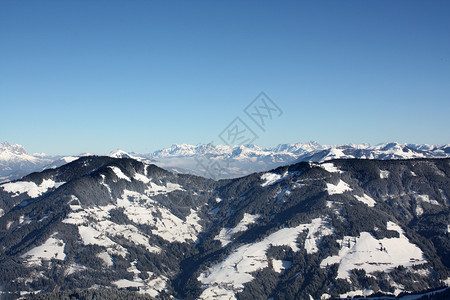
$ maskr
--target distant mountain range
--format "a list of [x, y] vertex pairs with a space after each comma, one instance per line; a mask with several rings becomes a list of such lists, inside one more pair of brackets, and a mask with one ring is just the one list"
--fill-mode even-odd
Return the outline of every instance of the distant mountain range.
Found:
[[[367, 144], [354, 144], [334, 146], [321, 145], [315, 142], [307, 143], [281, 144], [275, 147], [264, 149], [254, 145], [225, 146], [221, 145], [201, 144], [196, 145], [178, 144], [147, 154], [140, 154], [118, 150], [111, 152], [108, 156], [118, 158], [131, 158], [149, 163], [153, 163], [161, 167], [174, 172], [192, 174], [215, 179], [224, 179], [240, 177], [256, 172], [266, 171], [281, 166], [303, 161], [321, 162], [332, 159], [345, 158], [376, 159], [446, 158], [450, 156], [450, 144], [440, 145], [412, 144], [387, 143], [374, 146]], [[48, 156], [44, 154], [28, 154], [21, 145], [12, 145], [5, 142], [0, 145], [0, 182], [17, 179], [32, 172], [41, 171], [45, 169], [59, 167], [82, 156], [86, 156], [91, 154], [83, 154], [71, 156]]]
[[0, 183], [3, 182], [20, 178], [32, 172], [41, 171], [45, 169], [58, 167], [72, 161], [77, 159], [82, 156], [88, 155], [90, 154], [84, 154], [76, 156], [49, 156], [43, 153], [28, 154], [23, 146], [16, 144], [11, 145], [7, 142], [0, 143]]
[[[414, 155], [444, 154], [446, 149], [421, 150], [395, 144], [373, 147], [346, 146], [304, 151], [319, 161], [328, 155], [347, 156], [349, 152], [383, 158], [407, 155], [407, 160], [338, 159], [324, 162], [301, 162], [238, 178], [217, 181], [197, 176], [173, 173], [143, 161], [150, 158], [120, 158], [104, 156], [86, 156], [61, 166], [30, 174], [16, 181], [0, 184], [0, 298], [16, 298], [37, 293], [36, 299], [141, 299], [145, 296], [161, 299], [339, 299], [356, 296], [379, 296], [373, 299], [391, 299], [404, 293], [428, 293], [423, 298], [410, 296], [397, 299], [448, 299], [450, 280], [450, 159], [410, 158]], [[155, 154], [152, 159], [167, 156], [185, 157], [212, 152], [207, 146], [185, 146]], [[266, 157], [269, 151], [251, 147], [224, 148], [224, 154], [243, 159]], [[287, 145], [271, 152], [296, 157], [295, 151], [303, 152], [302, 146]], [[427, 298], [436, 290], [440, 298]], [[121, 157], [129, 154], [116, 152]], [[134, 290], [142, 295], [131, 295]], [[207, 149], [202, 152], [195, 147]]]
[[170, 147], [145, 155], [135, 155], [149, 159], [160, 167], [179, 173], [187, 173], [215, 179], [223, 179], [239, 177], [256, 172], [266, 171], [281, 166], [303, 161], [322, 162], [332, 159], [345, 158], [376, 159], [444, 158], [450, 156], [450, 144], [436, 146], [432, 145], [388, 143], [372, 146], [368, 144], [355, 144], [335, 146], [324, 146], [312, 141], [308, 143], [282, 144], [275, 147], [263, 149], [255, 145], [242, 145], [233, 147], [220, 145], [210, 145], [200, 144], [196, 146], [183, 144]]

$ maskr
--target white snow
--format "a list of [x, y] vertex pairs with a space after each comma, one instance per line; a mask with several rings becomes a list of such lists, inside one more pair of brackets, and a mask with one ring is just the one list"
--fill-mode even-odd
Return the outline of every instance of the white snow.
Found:
[[416, 213], [418, 217], [419, 216], [422, 215], [424, 211], [422, 207], [419, 205], [417, 205], [416, 209]]
[[329, 162], [330, 163], [322, 163], [320, 166], [328, 172], [333, 173], [343, 173], [343, 171], [339, 170], [333, 163]]
[[153, 196], [161, 194], [167, 194], [177, 190], [185, 191], [184, 190], [179, 184], [170, 183], [170, 182], [165, 185], [167, 186], [161, 186], [153, 182], [150, 182], [150, 186], [148, 188], [145, 192], [148, 196]]
[[281, 179], [281, 175], [280, 174], [272, 173], [266, 173], [262, 175], [261, 178], [264, 182], [264, 183], [260, 184], [264, 187], [272, 184], [276, 182]]
[[56, 182], [51, 179], [44, 179], [42, 183], [38, 186], [35, 182], [21, 181], [8, 183], [0, 185], [5, 191], [10, 193], [14, 193], [13, 197], [19, 196], [20, 194], [27, 193], [29, 197], [34, 198], [39, 196], [46, 192], [52, 188], [57, 188], [66, 182]]
[[273, 259], [272, 261], [272, 265], [275, 272], [283, 274], [285, 270], [290, 268], [292, 266], [292, 262], [290, 261], [283, 260], [279, 260]]
[[341, 194], [347, 191], [352, 191], [348, 184], [341, 180], [339, 180], [339, 181], [336, 185], [329, 183], [325, 184], [327, 185], [327, 190], [329, 195], [340, 194]]
[[112, 192], [111, 189], [105, 182], [106, 176], [104, 174], [100, 174], [100, 175], [102, 179], [101, 184], [106, 187], [106, 188], [111, 196]]
[[4, 214], [4, 210], [0, 208], [0, 216], [1, 218]]
[[28, 216], [25, 217], [25, 215], [22, 215], [20, 216], [18, 221], [20, 225], [26, 225], [31, 223], [32, 221], [32, 219]]
[[58, 234], [55, 233], [41, 245], [34, 248], [22, 255], [22, 259], [23, 257], [29, 265], [40, 265], [42, 260], [46, 260], [48, 261], [52, 259], [64, 260], [66, 255], [65, 256], [64, 249], [65, 245], [63, 241], [54, 237]]
[[[135, 244], [144, 246], [149, 252], [158, 253], [162, 250], [159, 247], [150, 245], [148, 237], [133, 225], [121, 225], [114, 223], [109, 220], [109, 210], [116, 207], [110, 204], [110, 206], [85, 208], [85, 209], [70, 213], [67, 218], [63, 220], [64, 223], [78, 225], [78, 229], [83, 243], [86, 245], [92, 244], [102, 246], [107, 248], [107, 253], [125, 256], [127, 252], [125, 248], [112, 241], [110, 237], [122, 237]], [[91, 219], [96, 221], [87, 221]]]
[[383, 179], [387, 179], [389, 177], [390, 173], [389, 171], [385, 170], [380, 170], [380, 178]]
[[417, 199], [423, 202], [429, 203], [435, 205], [440, 205], [440, 204], [437, 200], [429, 199], [431, 198], [427, 195], [416, 195]]
[[312, 254], [318, 252], [318, 241], [324, 236], [333, 235], [333, 230], [329, 228], [327, 222], [322, 220], [321, 218], [316, 218], [309, 224], [304, 225], [304, 228], [308, 230], [307, 236], [304, 245], [305, 249], [308, 254]]
[[108, 238], [105, 234], [98, 230], [92, 227], [88, 226], [80, 226], [78, 227], [79, 233], [80, 235], [84, 245], [97, 245], [102, 246], [107, 248], [117, 245], [113, 241]]
[[294, 189], [298, 187], [298, 184], [294, 184], [293, 186], [283, 187], [285, 188], [280, 188], [280, 192], [276, 195], [276, 197], [278, 201], [282, 200], [285, 195], [289, 196], [291, 193], [291, 187]]
[[282, 175], [275, 173], [263, 173], [265, 174], [261, 175], [261, 178], [264, 182], [260, 185], [264, 187], [265, 187], [273, 184], [286, 178], [288, 178], [292, 176], [296, 176], [300, 175], [300, 172], [295, 171], [293, 172], [289, 172], [287, 171]]
[[[152, 233], [161, 237], [169, 242], [173, 242], [177, 241], [181, 242], [185, 242], [189, 240], [196, 241], [198, 233], [203, 229], [199, 223], [200, 219], [198, 216], [196, 211], [191, 209], [191, 213], [183, 220], [173, 214], [166, 208], [160, 205], [146, 195], [143, 195], [136, 192], [125, 190], [123, 194], [122, 198], [117, 199], [117, 207], [124, 207], [124, 212], [130, 220], [139, 224], [145, 224], [157, 227]], [[180, 185], [172, 185], [168, 184], [168, 190], [174, 189], [178, 189]]]
[[6, 225], [6, 229], [9, 230], [11, 226], [14, 222], [15, 221], [10, 220], [12, 221], [8, 221]]
[[61, 159], [67, 163], [73, 162], [74, 161], [80, 158], [81, 157], [75, 156], [68, 156], [64, 157]]
[[374, 207], [376, 203], [376, 201], [372, 198], [369, 196], [365, 194], [363, 194], [363, 196], [354, 195], [355, 198], [359, 201], [364, 203], [370, 207]]
[[113, 266], [113, 262], [111, 256], [105, 251], [98, 253], [96, 256], [102, 260], [105, 264], [105, 265], [109, 267]]
[[144, 175], [137, 173], [135, 173], [133, 177], [134, 179], [142, 182], [146, 184], [150, 182], [150, 179], [148, 178]]
[[339, 265], [337, 278], [348, 279], [353, 268], [364, 269], [368, 274], [377, 271], [382, 271], [389, 272], [394, 268], [401, 265], [407, 267], [425, 263], [426, 261], [422, 252], [417, 246], [409, 242], [400, 226], [392, 222], [388, 222], [387, 229], [399, 232], [400, 238], [385, 238], [378, 240], [373, 237], [369, 232], [361, 232], [359, 237], [345, 236], [343, 240], [340, 240], [341, 248], [338, 255], [328, 257], [321, 262], [321, 267], [324, 268], [328, 265], [338, 263]]
[[448, 286], [450, 286], [450, 277], [449, 277], [445, 280], [442, 281]]
[[115, 166], [109, 166], [109, 168], [113, 170], [113, 171], [119, 179], [123, 179], [127, 181], [131, 182], [131, 179], [123, 173], [121, 169]]
[[147, 294], [153, 297], [157, 297], [161, 291], [166, 290], [166, 283], [168, 278], [164, 276], [157, 276], [152, 272], [148, 272], [148, 279], [144, 280], [138, 275], [141, 273], [136, 266], [137, 261], [134, 261], [131, 266], [127, 270], [129, 273], [134, 273], [133, 280], [121, 279], [112, 283], [119, 288], [135, 287], [139, 287], [139, 293], [143, 294]]
[[340, 298], [348, 298], [348, 297], [352, 298], [356, 296], [363, 296], [365, 297], [370, 295], [374, 293], [374, 291], [370, 289], [362, 289], [364, 290], [360, 290], [350, 291], [346, 293], [340, 295]]
[[210, 286], [203, 291], [199, 298], [199, 299], [206, 300], [212, 299], [219, 300], [233, 300], [237, 299], [233, 291], [225, 289], [219, 285], [212, 285], [214, 286]]
[[156, 224], [154, 224], [157, 228], [156, 230], [152, 230], [152, 234], [158, 235], [164, 239], [170, 242], [185, 242], [189, 240], [196, 241], [198, 233], [203, 229], [199, 223], [200, 219], [197, 214], [197, 212], [191, 209], [191, 213], [187, 216], [185, 221], [172, 214], [169, 210], [160, 208], [159, 210], [162, 214], [162, 218], [156, 220]]
[[76, 272], [80, 272], [86, 269], [86, 267], [82, 265], [76, 263], [72, 263], [72, 264], [68, 266], [64, 273], [66, 276], [70, 275]]
[[256, 222], [256, 220], [261, 216], [257, 215], [253, 215], [245, 213], [244, 214], [243, 219], [233, 228], [222, 228], [219, 234], [213, 239], [218, 240], [222, 243], [222, 246], [225, 246], [231, 242], [232, 238], [236, 233], [240, 232], [245, 231], [248, 229], [248, 225], [249, 225]]
[[143, 283], [141, 282], [137, 282], [125, 279], [121, 279], [114, 282], [111, 282], [119, 288], [136, 287], [142, 287], [143, 285]]
[[[205, 272], [201, 273], [198, 279], [204, 286], [204, 293], [209, 294], [217, 289], [210, 287], [220, 287], [221, 290], [225, 289], [228, 290], [238, 291], [242, 290], [245, 284], [253, 279], [252, 273], [263, 268], [268, 267], [268, 259], [266, 253], [270, 246], [288, 246], [294, 251], [299, 251], [300, 249], [297, 243], [297, 237], [301, 232], [308, 231], [307, 238], [304, 245], [308, 253], [313, 253], [317, 251], [317, 242], [322, 236], [332, 234], [332, 230], [327, 227], [327, 223], [320, 218], [316, 218], [310, 224], [302, 224], [296, 227], [290, 228], [285, 228], [271, 234], [261, 241], [250, 244], [246, 244], [237, 248], [227, 257], [221, 262], [211, 267]], [[205, 294], [202, 293], [201, 298], [206, 298]]]

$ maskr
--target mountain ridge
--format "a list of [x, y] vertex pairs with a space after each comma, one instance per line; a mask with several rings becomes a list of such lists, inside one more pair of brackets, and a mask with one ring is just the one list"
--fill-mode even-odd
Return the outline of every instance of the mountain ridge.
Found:
[[[332, 146], [322, 145], [312, 141], [305, 143], [282, 144], [269, 148], [262, 148], [256, 145], [244, 145], [230, 146], [206, 144], [191, 145], [187, 144], [175, 144], [168, 148], [164, 148], [148, 154], [140, 154], [132, 152], [127, 152], [119, 149], [111, 152], [107, 155], [118, 158], [127, 157], [149, 163], [154, 163], [173, 172], [191, 174], [216, 179], [235, 178], [257, 172], [266, 171], [281, 166], [303, 161], [313, 161], [320, 162], [332, 159], [343, 158], [385, 159], [426, 158], [437, 158], [450, 157], [450, 144], [435, 145], [421, 144], [402, 144], [394, 142], [380, 144], [373, 146], [369, 144], [351, 144]], [[29, 155], [23, 147], [19, 145], [10, 146], [6, 141], [0, 149], [0, 182], [17, 179], [29, 173], [46, 169], [59, 167], [80, 157], [92, 155], [88, 153], [70, 156], [63, 156]]]
[[[450, 196], [449, 183], [450, 168], [449, 159], [370, 160], [358, 159], [341, 159], [324, 162], [302, 162], [239, 178], [216, 181], [187, 174], [174, 174], [154, 165], [128, 158], [98, 157], [84, 157], [60, 167], [29, 175], [18, 181], [0, 185], [0, 207], [4, 210], [0, 222], [0, 244], [1, 282], [9, 292], [51, 291], [57, 287], [63, 290], [95, 286], [119, 288], [134, 288], [145, 294], [162, 298], [172, 295], [186, 299], [257, 298], [306, 299], [310, 296], [315, 299], [379, 293], [398, 295], [403, 292], [418, 292], [448, 285], [450, 272], [448, 232]], [[406, 249], [402, 255], [397, 249]]]

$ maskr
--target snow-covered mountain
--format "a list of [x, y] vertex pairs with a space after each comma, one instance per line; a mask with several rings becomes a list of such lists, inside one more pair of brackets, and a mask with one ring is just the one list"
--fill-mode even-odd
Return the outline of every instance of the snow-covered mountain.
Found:
[[201, 144], [195, 146], [183, 144], [170, 147], [143, 156], [151, 159], [159, 166], [175, 172], [193, 174], [215, 179], [233, 178], [267, 170], [280, 166], [302, 161], [323, 162], [331, 159], [346, 158], [375, 159], [400, 159], [423, 158], [439, 158], [450, 157], [450, 144], [437, 146], [433, 145], [402, 144], [396, 143], [387, 143], [374, 146], [367, 144], [354, 144], [334, 146], [321, 145], [315, 142], [307, 143], [281, 144], [275, 147], [263, 149], [255, 145], [225, 146], [221, 145]]
[[0, 143], [0, 182], [16, 179], [35, 171], [40, 170], [46, 165], [52, 162], [54, 160], [43, 154], [36, 154], [32, 155], [28, 154], [26, 150], [22, 146], [15, 144], [11, 145], [7, 142]]
[[[343, 158], [378, 159], [442, 158], [450, 156], [450, 144], [442, 145], [410, 144], [387, 143], [374, 146], [367, 144], [354, 144], [334, 146], [321, 145], [315, 142], [307, 143], [283, 144], [270, 148], [261, 148], [255, 145], [247, 145], [229, 146], [206, 144], [191, 145], [185, 144], [178, 144], [147, 154], [140, 154], [119, 150], [113, 151], [107, 155], [116, 158], [131, 158], [148, 163], [154, 163], [158, 166], [174, 172], [192, 174], [214, 179], [224, 179], [240, 177], [256, 172], [266, 171], [281, 166], [303, 161], [321, 162], [332, 159]], [[82, 156], [88, 156], [92, 154], [85, 154], [70, 156], [58, 156], [52, 157], [36, 154], [30, 155], [19, 145], [12, 146], [4, 142], [0, 148], [0, 182], [17, 179], [29, 173], [49, 168], [55, 168], [61, 166]]]
[[332, 299], [379, 294], [395, 296], [405, 292], [422, 292], [450, 286], [449, 208], [450, 204], [450, 159], [367, 160], [341, 159], [319, 163], [302, 162], [239, 178], [218, 181], [191, 175], [171, 173], [154, 165], [128, 158], [88, 156], [83, 157], [57, 168], [31, 174], [17, 181], [0, 184], [0, 292], [11, 298], [33, 292], [48, 293], [41, 299], [62, 299], [69, 293], [91, 293], [97, 290], [112, 293], [118, 289], [129, 289], [155, 298], [204, 299]]

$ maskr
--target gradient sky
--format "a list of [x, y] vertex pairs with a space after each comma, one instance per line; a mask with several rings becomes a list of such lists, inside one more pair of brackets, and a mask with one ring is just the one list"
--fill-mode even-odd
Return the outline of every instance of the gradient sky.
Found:
[[[314, 140], [322, 144], [399, 142], [437, 144], [450, 143], [450, 1], [288, 1], [281, 3], [264, 1], [15, 1], [0, 1], [0, 140], [23, 145], [30, 152], [45, 152], [49, 154], [106, 153], [116, 149], [146, 153], [177, 143], [221, 143], [218, 135], [238, 116], [260, 137], [254, 143], [264, 147], [280, 144]], [[242, 111], [262, 90], [284, 111], [281, 116], [269, 121], [264, 133]]]

